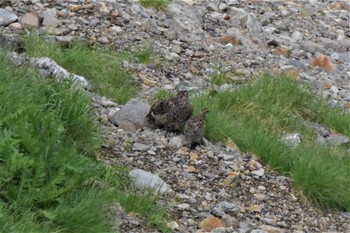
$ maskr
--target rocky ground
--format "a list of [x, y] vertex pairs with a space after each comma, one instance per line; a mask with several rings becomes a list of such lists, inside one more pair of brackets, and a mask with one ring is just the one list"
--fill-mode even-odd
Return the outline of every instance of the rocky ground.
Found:
[[[137, 1], [125, 0], [66, 0], [60, 1], [20, 0], [0, 0], [0, 32], [4, 35], [16, 35], [31, 27], [40, 28], [60, 41], [67, 42], [77, 37], [96, 43], [104, 44], [120, 51], [126, 48], [136, 50], [147, 44], [152, 46], [156, 58], [154, 64], [147, 65], [124, 62], [123, 67], [132, 73], [134, 78], [142, 83], [139, 99], [154, 95], [160, 88], [174, 92], [181, 90], [200, 91], [209, 86], [210, 74], [222, 69], [233, 82], [244, 82], [251, 77], [266, 70], [276, 73], [281, 73], [312, 85], [318, 94], [350, 111], [350, 4], [344, 1], [314, 1], [184, 0], [173, 0], [166, 11], [143, 8]], [[181, 135], [147, 127], [140, 129], [132, 124], [119, 122], [115, 114], [122, 107], [105, 98], [96, 96], [93, 100], [97, 118], [101, 123], [101, 131], [106, 139], [101, 159], [109, 163], [121, 163], [132, 169], [140, 169], [159, 175], [165, 181], [163, 202], [170, 208], [171, 220], [168, 224], [176, 232], [280, 232], [350, 232], [350, 214], [338, 212], [324, 213], [312, 207], [292, 187], [290, 179], [275, 173], [260, 163], [255, 155], [245, 154], [227, 145], [214, 145], [207, 141], [204, 145], [191, 149], [184, 147]], [[126, 214], [116, 206], [117, 219], [114, 229], [120, 232], [158, 232], [144, 225], [142, 219]], [[318, 126], [320, 137], [328, 138], [327, 130]], [[136, 101], [139, 111], [146, 111], [148, 106]], [[221, 226], [212, 231], [213, 226]]]

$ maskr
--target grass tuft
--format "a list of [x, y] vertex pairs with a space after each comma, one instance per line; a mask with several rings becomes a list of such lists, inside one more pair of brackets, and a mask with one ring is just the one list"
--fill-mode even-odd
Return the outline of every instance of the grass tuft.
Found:
[[[50, 40], [46, 40], [35, 33], [31, 33], [24, 37], [24, 42], [27, 53], [32, 56], [37, 57], [41, 57], [45, 56], [55, 60], [58, 64], [72, 73], [83, 76], [88, 79], [100, 94], [106, 96], [119, 103], [122, 104], [126, 103], [130, 98], [135, 96], [137, 89], [136, 83], [132, 78], [130, 74], [120, 68], [125, 54], [121, 56], [117, 53], [107, 49], [96, 48], [94, 51], [89, 45], [83, 43], [73, 42], [67, 47], [65, 48], [61, 46], [57, 42]], [[145, 58], [147, 56], [141, 54], [140, 56]]]
[[126, 195], [122, 193], [117, 198], [121, 205], [126, 211], [130, 212], [137, 213], [145, 218], [149, 226], [155, 226], [163, 232], [171, 232], [169, 228], [164, 221], [167, 217], [167, 213], [163, 207], [157, 206], [156, 198], [150, 198], [151, 193], [147, 193], [141, 198], [139, 194], [131, 193]]
[[136, 61], [143, 64], [150, 64], [152, 60], [153, 55], [153, 49], [151, 45], [147, 45], [139, 51], [138, 50], [135, 54]]
[[227, 83], [228, 83], [228, 81], [226, 77], [226, 73], [223, 71], [219, 71], [217, 72], [216, 72], [211, 75], [210, 82], [215, 85], [219, 86], [219, 87]]
[[[296, 81], [282, 77], [275, 78], [266, 74], [254, 82], [249, 84], [238, 86], [234, 90], [194, 97], [193, 102], [195, 111], [199, 111], [207, 106], [211, 111], [207, 119], [206, 135], [213, 141], [220, 141], [224, 142], [230, 137], [241, 150], [252, 152], [260, 156], [264, 162], [276, 170], [293, 178], [295, 187], [303, 191], [314, 202], [325, 208], [337, 208], [349, 211], [350, 207], [350, 157], [347, 146], [333, 147], [319, 146], [316, 142], [316, 134], [309, 122], [315, 122], [324, 125], [350, 137], [350, 114], [337, 107], [331, 107], [307, 88]], [[298, 133], [302, 135], [302, 144], [294, 150], [285, 145], [281, 140], [282, 135], [288, 133]]]
[[165, 10], [167, 5], [172, 1], [170, 0], [139, 0], [140, 4], [145, 7], [147, 8], [151, 8], [151, 7], [162, 10]]

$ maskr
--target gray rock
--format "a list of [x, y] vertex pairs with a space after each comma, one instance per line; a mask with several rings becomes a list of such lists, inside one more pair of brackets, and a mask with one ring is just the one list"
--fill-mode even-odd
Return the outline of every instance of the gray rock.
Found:
[[73, 31], [75, 31], [79, 29], [79, 26], [77, 24], [71, 23], [73, 24], [70, 24], [66, 27], [69, 29]]
[[227, 228], [223, 227], [219, 227], [217, 228], [216, 228], [210, 231], [210, 233], [230, 233], [235, 232], [233, 228], [234, 227], [229, 227]]
[[206, 10], [207, 9], [209, 11], [213, 11], [217, 12], [219, 9], [218, 10], [218, 5], [212, 2], [208, 3]]
[[105, 107], [115, 107], [117, 106], [116, 103], [115, 103], [107, 98], [103, 96], [101, 100], [101, 105]]
[[319, 53], [326, 54], [327, 52], [325, 48], [323, 46], [316, 43], [312, 41], [304, 41], [300, 43], [300, 46], [304, 51], [309, 52], [313, 54]]
[[321, 145], [325, 145], [327, 143], [326, 139], [322, 136], [321, 135], [317, 135], [316, 142]]
[[45, 57], [40, 57], [42, 58], [30, 58], [30, 63], [31, 65], [39, 70], [39, 73], [45, 77], [54, 77], [60, 80], [69, 80], [73, 81], [73, 85], [78, 88], [88, 89], [90, 88], [90, 84], [88, 82], [84, 77], [72, 74], [71, 74], [66, 70], [60, 66], [53, 60], [49, 58]]
[[256, 230], [252, 230], [251, 233], [270, 233], [264, 230], [258, 229], [254, 229]]
[[150, 109], [150, 106], [136, 99], [132, 99], [127, 102], [127, 103], [121, 110], [117, 112], [111, 117], [110, 121], [115, 125], [125, 130], [132, 131], [136, 130], [140, 128], [144, 125], [146, 117]]
[[119, 26], [112, 26], [111, 29], [112, 32], [116, 34], [119, 34], [123, 32], [123, 29]]
[[237, 212], [238, 210], [234, 204], [224, 201], [216, 205], [210, 213], [214, 215], [214, 216], [221, 217], [225, 214], [227, 214], [231, 215]]
[[109, 37], [103, 36], [99, 38], [98, 37], [98, 42], [100, 42], [102, 44], [108, 44], [110, 42], [108, 38]]
[[[260, 20], [260, 21], [263, 27], [264, 26], [268, 25], [272, 22], [271, 21], [275, 15], [275, 13], [273, 12], [267, 12], [264, 14], [259, 16]], [[269, 27], [271, 27], [270, 25]]]
[[300, 139], [300, 135], [298, 133], [295, 133], [291, 134], [287, 134], [282, 136], [282, 141], [288, 146], [293, 149], [294, 149], [299, 145], [301, 141]]
[[0, 8], [0, 26], [6, 26], [11, 23], [16, 21], [18, 19], [17, 15], [12, 12], [10, 12], [4, 9]]
[[215, 216], [220, 217], [224, 216], [225, 214], [224, 210], [221, 208], [216, 206], [216, 207], [213, 208], [210, 213]]
[[350, 220], [350, 212], [340, 212], [340, 215], [345, 218], [349, 220]]
[[65, 45], [69, 45], [70, 42], [72, 42], [73, 38], [72, 36], [56, 36], [56, 39], [60, 44]]
[[326, 129], [321, 129], [319, 133], [320, 133], [322, 137], [328, 137], [330, 135], [330, 131]]
[[260, 225], [259, 228], [264, 231], [270, 233], [268, 232], [280, 233], [285, 232], [285, 230], [275, 227], [268, 225]]
[[165, 193], [172, 192], [171, 188], [157, 175], [141, 169], [135, 169], [131, 171], [130, 170], [129, 175], [133, 180], [134, 185], [138, 188], [142, 189], [146, 188], [147, 189], [153, 189], [155, 192], [160, 193]]
[[179, 204], [178, 203], [177, 208], [181, 210], [186, 210], [190, 209], [190, 205], [187, 203], [181, 203], [183, 204]]
[[56, 10], [54, 9], [49, 9], [45, 11], [43, 15], [44, 15], [43, 20], [43, 26], [56, 27], [59, 25], [59, 21], [56, 16]]
[[333, 134], [329, 135], [326, 139], [327, 143], [334, 146], [338, 146], [340, 145], [349, 143], [349, 137], [341, 135]]
[[299, 32], [298, 31], [294, 31], [292, 35], [292, 38], [293, 42], [297, 42], [302, 40], [303, 39], [303, 35]]
[[236, 155], [224, 155], [223, 158], [223, 160], [228, 161], [236, 159], [238, 156]]
[[350, 90], [341, 90], [340, 89], [339, 94], [345, 101], [349, 101], [350, 103]]
[[129, 221], [127, 222], [133, 225], [139, 226], [141, 221], [139, 220], [141, 219], [136, 216], [128, 216], [126, 220]]
[[288, 62], [288, 64], [298, 69], [305, 69], [305, 65], [302, 61], [293, 59], [290, 59]]
[[185, 143], [185, 139], [184, 135], [178, 135], [180, 136], [176, 136], [171, 139], [170, 138], [169, 145], [171, 147], [178, 148], [184, 145]]
[[245, 233], [249, 231], [250, 231], [250, 229], [247, 223], [243, 222], [239, 222], [238, 228], [238, 232], [241, 233]]
[[134, 143], [133, 146], [132, 150], [133, 149], [135, 151], [146, 151], [150, 149], [151, 147], [152, 146], [140, 143]]
[[246, 27], [250, 33], [255, 34], [260, 34], [264, 31], [263, 30], [261, 23], [258, 20], [254, 14], [248, 14], [248, 15], [242, 18], [242, 26]]
[[246, 47], [249, 49], [255, 49], [256, 45], [248, 38], [242, 33], [240, 29], [233, 27], [229, 28], [228, 28], [226, 32], [227, 34], [232, 36], [238, 40]]
[[178, 32], [175, 30], [167, 30], [163, 32], [165, 37], [171, 40], [175, 39], [177, 36]]
[[0, 46], [2, 47], [14, 49], [16, 52], [21, 53], [25, 51], [24, 45], [22, 40], [18, 37], [13, 36], [9, 36], [0, 33]]
[[248, 13], [243, 9], [242, 8], [230, 7], [228, 10], [229, 15], [236, 19], [236, 20], [240, 20], [245, 17], [247, 17]]
[[251, 172], [252, 174], [260, 177], [264, 175], [264, 171], [265, 171], [262, 167], [261, 169], [255, 170]]
[[59, 28], [48, 26], [43, 26], [42, 29], [44, 31], [48, 34], [52, 35], [59, 36], [66, 34], [68, 30], [65, 28]]
[[190, 7], [187, 3], [179, 1], [181, 2], [171, 3], [168, 6], [168, 11], [173, 17], [174, 22], [176, 23], [181, 30], [179, 31], [183, 31], [197, 33], [201, 33], [203, 32], [202, 28], [202, 24], [200, 19], [204, 16], [205, 11], [205, 7], [196, 6]]
[[298, 58], [302, 58], [306, 57], [307, 54], [306, 53], [304, 50], [293, 50], [292, 52], [292, 56]]
[[328, 38], [320, 38], [321, 44], [327, 49], [338, 50], [341, 46], [341, 44], [336, 40], [332, 40]]
[[226, 4], [229, 6], [233, 5], [237, 5], [238, 4], [238, 0], [226, 0]]
[[220, 2], [218, 7], [220, 11], [224, 11], [227, 10], [228, 6], [227, 4], [221, 2], [221, 4]]

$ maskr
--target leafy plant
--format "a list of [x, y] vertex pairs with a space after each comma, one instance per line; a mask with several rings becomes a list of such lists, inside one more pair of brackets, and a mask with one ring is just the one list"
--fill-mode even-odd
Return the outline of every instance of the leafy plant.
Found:
[[[107, 167], [96, 161], [95, 155], [101, 144], [97, 130], [94, 124], [91, 109], [91, 98], [84, 92], [71, 88], [70, 83], [59, 83], [54, 80], [43, 79], [36, 73], [27, 67], [16, 67], [8, 63], [7, 54], [3, 52], [0, 56], [0, 192], [0, 232], [43, 232], [111, 232], [111, 226], [106, 216], [109, 204], [118, 200], [118, 196], [128, 195], [129, 189], [129, 181], [125, 168]], [[160, 216], [159, 222], [149, 218], [149, 223], [162, 227], [160, 223], [164, 215], [157, 215], [158, 208], [150, 195], [141, 195], [133, 195], [136, 202], [139, 198], [150, 209], [154, 209], [154, 216]], [[142, 211], [141, 215], [147, 217], [148, 213]]]

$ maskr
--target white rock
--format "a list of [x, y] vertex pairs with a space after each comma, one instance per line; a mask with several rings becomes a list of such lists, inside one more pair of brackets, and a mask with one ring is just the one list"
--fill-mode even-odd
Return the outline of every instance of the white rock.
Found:
[[6, 10], [0, 8], [0, 26], [6, 26], [11, 23], [17, 20], [18, 19], [17, 15], [13, 13]]
[[56, 10], [56, 9], [52, 8], [54, 9], [49, 9], [44, 12], [43, 15], [44, 15], [43, 20], [43, 26], [56, 27], [58, 26], [60, 22], [59, 21], [56, 16], [57, 15]]
[[115, 107], [116, 105], [117, 104], [103, 96], [101, 101], [101, 105], [105, 107]]
[[45, 57], [41, 57], [39, 58], [30, 58], [30, 64], [34, 67], [38, 68], [40, 73], [40, 70], [42, 74], [46, 74], [49, 76], [53, 76], [60, 80], [71, 80], [73, 81], [73, 85], [78, 88], [86, 89], [90, 88], [90, 84], [88, 82], [84, 77], [73, 74], [71, 74], [66, 70], [60, 66], [53, 60], [49, 58]]
[[174, 137], [170, 140], [168, 144], [169, 144], [170, 147], [178, 148], [184, 145], [185, 141], [185, 139], [184, 135], [180, 135], [175, 137]]
[[292, 35], [292, 39], [294, 42], [301, 41], [303, 39], [303, 35], [298, 31], [294, 31]]
[[133, 146], [133, 150], [136, 151], [146, 151], [150, 149], [151, 147], [152, 146], [140, 143], [134, 143]]
[[255, 170], [251, 172], [252, 174], [260, 177], [264, 175], [264, 170], [262, 167], [261, 169]]
[[222, 3], [219, 4], [219, 10], [221, 11], [225, 11], [223, 10], [227, 9], [228, 6], [226, 5], [228, 4]]
[[331, 86], [330, 90], [334, 93], [338, 93], [339, 90], [338, 89], [336, 86]]
[[12, 23], [8, 26], [10, 29], [17, 30], [22, 30], [22, 27], [20, 23], [19, 22], [15, 22], [13, 23]]
[[101, 2], [99, 6], [98, 11], [103, 15], [107, 15], [111, 12], [110, 11], [104, 2]]
[[112, 26], [110, 30], [114, 33], [119, 34], [123, 32], [123, 29], [119, 26], [113, 25], [115, 26]]
[[301, 141], [300, 136], [298, 133], [295, 133], [291, 134], [287, 134], [283, 136], [282, 135], [282, 140], [285, 144], [293, 149], [294, 149], [299, 145]]
[[190, 208], [190, 205], [188, 203], [185, 203], [177, 205], [178, 208], [182, 210], [185, 210]]
[[226, 4], [229, 6], [233, 5], [237, 5], [238, 4], [238, 0], [226, 0]]
[[176, 88], [174, 86], [166, 84], [166, 86], [165, 84], [163, 88], [166, 90], [173, 90]]
[[141, 169], [135, 169], [131, 171], [130, 170], [129, 175], [133, 180], [135, 186], [141, 189], [147, 188], [150, 189], [154, 189], [155, 192], [160, 193], [165, 193], [172, 192], [171, 188], [157, 175]]

